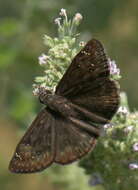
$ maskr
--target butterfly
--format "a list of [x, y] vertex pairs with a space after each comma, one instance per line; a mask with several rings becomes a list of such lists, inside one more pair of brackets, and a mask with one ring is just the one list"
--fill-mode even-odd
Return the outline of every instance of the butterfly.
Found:
[[46, 106], [42, 109], [18, 144], [9, 166], [9, 171], [16, 173], [31, 173], [41, 171], [45, 169], [53, 163], [63, 164], [68, 164], [79, 159], [85, 155], [96, 146], [97, 138], [101, 135], [101, 130], [105, 124], [110, 123], [110, 121], [118, 109], [119, 103], [119, 88], [117, 82], [111, 79], [110, 74], [110, 66], [108, 57], [101, 42], [95, 39], [91, 39], [75, 57], [72, 61], [69, 67], [58, 84], [54, 94], [44, 88], [39, 87], [39, 101]]

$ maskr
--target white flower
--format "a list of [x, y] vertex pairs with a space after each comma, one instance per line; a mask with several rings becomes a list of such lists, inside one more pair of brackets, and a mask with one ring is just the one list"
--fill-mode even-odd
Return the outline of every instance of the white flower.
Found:
[[85, 42], [83, 41], [82, 40], [79, 44], [80, 47], [84, 47], [85, 46]]
[[56, 90], [56, 86], [53, 86], [53, 87], [52, 91], [55, 92]]
[[66, 11], [66, 9], [62, 9], [64, 8], [61, 9], [59, 14], [62, 16], [66, 16], [65, 17], [67, 16]]
[[131, 170], [138, 169], [138, 163], [131, 163], [130, 162], [129, 167]]
[[41, 65], [45, 65], [47, 63], [47, 59], [50, 57], [44, 54], [42, 54], [42, 55], [38, 57], [39, 63]]
[[126, 126], [128, 127], [124, 128], [124, 132], [127, 133], [131, 132], [133, 130], [134, 126], [130, 125], [131, 126]]
[[34, 88], [33, 93], [34, 96], [39, 96], [39, 88]]
[[138, 142], [136, 142], [133, 146], [133, 151], [137, 152], [138, 150]]
[[129, 114], [128, 113], [128, 111], [126, 107], [124, 106], [120, 106], [117, 112], [117, 113], [125, 115]]
[[58, 24], [56, 25], [60, 26], [60, 22], [61, 18], [59, 17], [54, 20], [55, 24]]
[[117, 66], [114, 60], [109, 59], [108, 61], [109, 61], [110, 70], [110, 74], [113, 75], [119, 75], [120, 74], [120, 70], [121, 69], [117, 68]]
[[74, 21], [78, 22], [81, 21], [83, 17], [82, 16], [80, 13], [76, 13], [74, 19]]
[[107, 129], [113, 127], [112, 124], [106, 124], [102, 127], [105, 129]]

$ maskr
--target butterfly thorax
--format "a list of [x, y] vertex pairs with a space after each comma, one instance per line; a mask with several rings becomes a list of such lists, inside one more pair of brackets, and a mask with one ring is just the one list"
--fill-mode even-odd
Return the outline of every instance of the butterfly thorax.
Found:
[[59, 113], [63, 116], [66, 117], [72, 116], [76, 113], [72, 110], [70, 101], [67, 99], [65, 97], [54, 94], [52, 94], [52, 92], [43, 89], [43, 90], [40, 91], [39, 95], [39, 99], [42, 104], [47, 105], [47, 107], [48, 107], [52, 110]]

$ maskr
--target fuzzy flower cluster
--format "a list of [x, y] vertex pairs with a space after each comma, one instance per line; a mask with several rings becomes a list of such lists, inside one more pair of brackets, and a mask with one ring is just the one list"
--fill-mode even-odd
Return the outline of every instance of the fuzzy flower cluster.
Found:
[[[80, 166], [84, 168], [86, 173], [92, 176], [89, 181], [89, 186], [95, 186], [100, 184], [101, 180], [99, 176], [95, 176], [95, 173], [99, 173], [102, 179], [104, 179], [103, 184], [106, 190], [113, 189], [121, 189], [124, 183], [130, 190], [131, 188], [130, 184], [137, 184], [137, 177], [136, 177], [138, 170], [138, 121], [137, 123], [138, 117], [138, 112], [133, 113], [129, 112], [128, 104], [126, 95], [124, 92], [121, 95], [121, 104], [119, 108], [117, 113], [111, 122], [112, 125], [107, 124], [103, 126], [105, 133], [99, 139], [96, 147], [94, 151], [89, 154], [88, 157], [80, 161]], [[109, 184], [109, 179], [113, 183]], [[127, 177], [128, 181], [124, 181]], [[120, 176], [121, 173], [124, 176]], [[117, 182], [120, 181], [120, 183]]]
[[[73, 21], [75, 24], [79, 24], [83, 17], [82, 16], [80, 13], [76, 13], [73, 19]], [[60, 11], [59, 15], [65, 17], [65, 21], [68, 22], [68, 18], [67, 14], [66, 9], [63, 9], [63, 7]], [[62, 23], [60, 23], [62, 19], [63, 18], [59, 17], [55, 19], [55, 24], [57, 24], [60, 28], [61, 24]]]
[[118, 114], [127, 115], [129, 114], [127, 113], [129, 113], [127, 108], [124, 106], [120, 106], [118, 110]]
[[61, 17], [59, 17], [54, 20], [55, 24], [57, 24], [58, 28], [58, 37], [52, 38], [48, 35], [44, 35], [44, 43], [49, 49], [47, 53], [43, 53], [38, 57], [38, 61], [40, 66], [43, 66], [44, 70], [44, 76], [40, 76], [35, 78], [35, 83], [37, 83], [33, 85], [33, 94], [36, 95], [38, 94], [38, 86], [46, 86], [44, 87], [51, 89], [49, 90], [53, 90], [53, 87], [57, 85], [57, 83], [61, 78], [63, 75], [65, 70], [68, 66], [70, 63], [72, 59], [77, 53], [84, 45], [84, 42], [80, 42], [80, 44], [76, 43], [77, 36], [77, 32], [76, 34], [77, 27], [82, 19], [82, 15], [80, 13], [76, 13], [72, 20], [67, 18], [69, 17], [68, 16], [66, 10], [62, 8], [60, 11], [59, 16]]
[[59, 15], [61, 16], [59, 17], [58, 17], [54, 20], [55, 24], [59, 25], [58, 26], [58, 29], [59, 37], [68, 36], [73, 36], [77, 35], [76, 32], [76, 28], [80, 23], [80, 22], [82, 19], [83, 18], [81, 14], [80, 13], [76, 13], [72, 20], [68, 19], [68, 16], [65, 8], [64, 10], [63, 7], [60, 11]]

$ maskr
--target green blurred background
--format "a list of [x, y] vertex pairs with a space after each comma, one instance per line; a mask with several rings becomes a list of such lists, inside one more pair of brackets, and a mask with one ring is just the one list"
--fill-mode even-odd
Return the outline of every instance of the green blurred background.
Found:
[[[38, 101], [32, 96], [32, 86], [35, 76], [43, 75], [43, 71], [38, 64], [38, 57], [42, 52], [46, 52], [47, 48], [43, 45], [42, 34], [47, 34], [51, 36], [56, 36], [56, 27], [54, 23], [54, 20], [58, 15], [60, 9], [65, 8], [69, 16], [72, 16], [79, 11], [83, 16], [83, 20], [79, 32], [81, 32], [80, 39], [88, 41], [92, 36], [103, 42], [111, 58], [116, 61], [121, 70], [122, 79], [120, 80], [122, 90], [127, 92], [129, 104], [132, 111], [138, 108], [137, 94], [138, 94], [138, 43], [138, 0], [58, 0], [0, 0], [0, 90], [0, 158], [0, 190], [9, 190], [18, 189], [22, 190], [27, 189], [51, 190], [62, 189], [70, 189], [63, 183], [59, 186], [51, 182], [52, 175], [49, 169], [44, 174], [20, 175], [11, 174], [7, 169], [9, 160], [18, 141], [23, 132], [30, 123], [40, 108]], [[64, 178], [61, 174], [57, 177]], [[73, 190], [77, 190], [74, 184]]]

